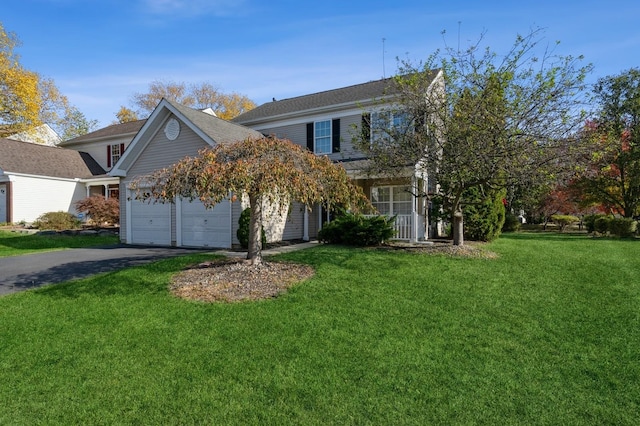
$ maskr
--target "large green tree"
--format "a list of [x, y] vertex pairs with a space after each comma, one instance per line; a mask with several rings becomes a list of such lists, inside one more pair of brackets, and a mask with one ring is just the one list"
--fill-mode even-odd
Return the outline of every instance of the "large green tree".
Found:
[[[502, 55], [481, 46], [482, 36], [479, 42], [464, 50], [447, 47], [436, 52], [423, 62], [402, 61], [395, 79], [395, 103], [389, 106], [379, 106], [395, 115], [404, 115], [407, 126], [388, 127], [382, 142], [361, 138], [356, 140], [356, 145], [372, 159], [370, 170], [377, 173], [391, 173], [413, 163], [419, 165], [439, 184], [438, 196], [453, 219], [454, 244], [463, 245], [463, 214], [466, 192], [472, 188], [501, 189], [525, 179], [534, 180], [550, 178], [554, 168], [560, 165], [559, 159], [571, 154], [571, 135], [582, 121], [580, 110], [585, 77], [592, 67], [580, 65], [581, 57], [555, 55], [551, 49], [541, 49], [542, 32], [534, 29], [527, 36], [518, 36], [510, 50]], [[440, 71], [442, 78], [434, 80], [434, 73]]]
[[264, 200], [281, 207], [281, 214], [288, 208], [290, 201], [298, 201], [307, 206], [320, 202], [330, 210], [345, 206], [354, 210], [366, 207], [368, 202], [361, 189], [353, 184], [343, 167], [332, 163], [326, 156], [318, 156], [289, 141], [272, 137], [265, 137], [257, 139], [248, 139], [230, 144], [220, 144], [210, 149], [202, 150], [198, 156], [185, 158], [172, 166], [136, 180], [131, 187], [137, 191], [137, 197], [172, 202], [177, 198], [198, 199], [210, 208], [232, 194], [248, 196], [251, 211], [248, 252], [247, 259], [253, 264], [260, 264], [262, 260], [261, 251], [262, 208]]
[[589, 147], [586, 169], [576, 181], [575, 185], [581, 192], [585, 202], [600, 204], [611, 212], [630, 217], [640, 214], [640, 69], [634, 68], [617, 75], [600, 78], [594, 87], [594, 103], [596, 107], [596, 115], [585, 126], [584, 137]]

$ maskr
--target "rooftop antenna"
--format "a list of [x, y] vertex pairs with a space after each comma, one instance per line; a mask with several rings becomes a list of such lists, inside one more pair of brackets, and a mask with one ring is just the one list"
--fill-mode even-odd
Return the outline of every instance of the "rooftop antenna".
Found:
[[385, 61], [385, 44], [386, 38], [382, 38], [382, 56], [383, 74], [383, 79], [386, 78]]
[[458, 21], [458, 44], [457, 48], [458, 54], [460, 51], [460, 35], [461, 21]]

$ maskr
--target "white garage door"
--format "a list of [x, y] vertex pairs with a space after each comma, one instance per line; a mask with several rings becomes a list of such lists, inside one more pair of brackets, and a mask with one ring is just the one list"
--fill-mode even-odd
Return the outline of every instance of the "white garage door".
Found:
[[7, 193], [6, 184], [0, 184], [0, 223], [6, 222], [7, 220]]
[[197, 201], [190, 202], [186, 200], [179, 203], [179, 210], [177, 222], [180, 233], [178, 238], [180, 246], [196, 247], [230, 248], [232, 243], [231, 234], [231, 205], [229, 201], [225, 200], [217, 204], [211, 209], [206, 209], [201, 202]]
[[158, 245], [162, 245], [167, 246], [171, 244], [171, 205], [158, 203], [154, 204], [131, 199], [130, 207], [131, 215], [131, 244]]

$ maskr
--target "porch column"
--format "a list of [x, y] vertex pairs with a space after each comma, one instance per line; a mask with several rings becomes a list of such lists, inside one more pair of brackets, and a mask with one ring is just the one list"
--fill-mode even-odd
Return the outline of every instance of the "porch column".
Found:
[[109, 198], [109, 195], [108, 184], [104, 184], [103, 186], [104, 188], [105, 198]]

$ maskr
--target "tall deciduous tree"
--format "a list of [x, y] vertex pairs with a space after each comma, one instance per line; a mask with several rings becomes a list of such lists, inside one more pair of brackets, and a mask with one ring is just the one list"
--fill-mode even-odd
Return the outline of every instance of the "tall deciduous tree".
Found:
[[597, 116], [586, 124], [584, 134], [590, 148], [585, 171], [574, 183], [582, 192], [586, 202], [600, 203], [611, 212], [628, 217], [640, 214], [640, 69], [635, 68], [620, 74], [599, 79], [594, 88], [594, 101], [597, 106]]
[[[439, 186], [443, 204], [452, 217], [454, 244], [463, 245], [463, 225], [464, 195], [467, 190], [478, 187], [502, 189], [526, 176], [530, 180], [534, 174], [541, 179], [551, 176], [549, 169], [559, 165], [557, 158], [570, 154], [569, 137], [583, 120], [580, 114], [585, 77], [591, 66], [579, 66], [581, 57], [557, 56], [547, 49], [537, 54], [542, 39], [540, 30], [533, 30], [526, 36], [517, 36], [512, 49], [500, 56], [489, 48], [480, 49], [480, 41], [465, 50], [446, 48], [431, 55], [426, 61], [415, 64], [409, 61], [402, 61], [395, 81], [396, 103], [385, 108], [398, 115], [402, 114], [410, 125], [390, 129], [383, 143], [373, 143], [365, 138], [355, 142], [373, 160], [371, 170], [377, 173], [398, 170], [409, 164], [423, 165]], [[433, 79], [434, 70], [442, 70], [443, 80]]]
[[207, 82], [189, 85], [183, 82], [153, 81], [149, 86], [148, 93], [135, 93], [132, 97], [132, 103], [137, 108], [141, 115], [146, 115], [152, 112], [159, 102], [164, 98], [174, 101], [186, 106], [197, 109], [211, 108], [218, 117], [229, 120], [240, 114], [256, 107], [255, 103], [246, 96], [235, 92], [229, 93], [223, 93], [215, 86]]
[[38, 84], [39, 79], [37, 74], [22, 68], [15, 50], [20, 44], [16, 34], [6, 31], [0, 22], [0, 123], [3, 127], [0, 136], [24, 131], [41, 124], [39, 112], [41, 107]]
[[24, 69], [20, 63], [19, 58], [15, 51], [20, 43], [16, 35], [6, 31], [0, 22], [0, 124], [3, 128], [0, 135], [6, 135], [31, 130], [44, 123], [48, 124], [64, 139], [75, 137], [93, 130], [97, 125], [97, 120], [88, 120], [77, 108], [70, 104], [66, 96], [62, 95], [54, 83], [52, 79], [42, 77], [37, 73]]
[[280, 206], [283, 213], [291, 201], [298, 201], [307, 206], [320, 202], [330, 210], [344, 206], [357, 211], [369, 204], [361, 189], [353, 184], [343, 167], [334, 164], [325, 156], [318, 156], [289, 141], [271, 137], [258, 139], [248, 139], [230, 144], [220, 144], [213, 148], [201, 151], [199, 156], [186, 158], [170, 167], [139, 178], [131, 185], [140, 198], [148, 198], [172, 202], [176, 197], [201, 200], [206, 207], [211, 207], [231, 194], [248, 195], [251, 212], [249, 243], [247, 258], [253, 265], [262, 263], [261, 249], [262, 203], [266, 201]]
[[116, 114], [116, 117], [119, 124], [135, 121], [139, 120], [137, 113], [134, 111], [124, 106], [121, 106], [119, 110]]

